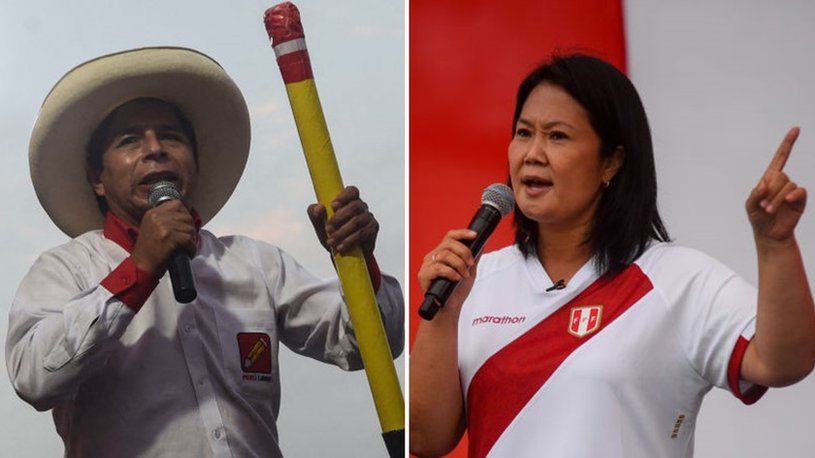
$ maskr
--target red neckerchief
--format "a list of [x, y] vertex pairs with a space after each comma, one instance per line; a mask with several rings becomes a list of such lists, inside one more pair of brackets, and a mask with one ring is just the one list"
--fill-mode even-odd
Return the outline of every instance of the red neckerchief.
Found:
[[[103, 231], [103, 235], [108, 239], [116, 243], [126, 250], [128, 253], [132, 253], [136, 241], [139, 233], [138, 229], [131, 226], [123, 220], [109, 211], [105, 215], [105, 221]], [[200, 230], [202, 225], [202, 221], [196, 210], [192, 209], [190, 212], [194, 220], [196, 231]]]

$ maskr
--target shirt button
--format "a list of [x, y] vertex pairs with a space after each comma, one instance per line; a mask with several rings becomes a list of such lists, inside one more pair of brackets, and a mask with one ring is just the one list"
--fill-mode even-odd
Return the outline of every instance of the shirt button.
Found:
[[187, 324], [184, 327], [184, 331], [188, 334], [192, 333], [195, 329], [193, 325]]
[[223, 429], [221, 428], [216, 428], [212, 433], [212, 437], [217, 440], [219, 440], [224, 436]]

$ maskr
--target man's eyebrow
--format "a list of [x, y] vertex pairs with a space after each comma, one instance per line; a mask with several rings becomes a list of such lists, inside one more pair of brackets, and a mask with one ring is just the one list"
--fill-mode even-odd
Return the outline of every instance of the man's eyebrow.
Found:
[[180, 123], [177, 124], [164, 124], [158, 125], [156, 126], [156, 130], [161, 131], [178, 131], [183, 133], [185, 131]]
[[176, 131], [184, 134], [184, 129], [180, 123], [177, 124], [170, 124], [148, 125], [141, 124], [139, 125], [130, 125], [117, 130], [113, 135], [114, 138], [127, 134], [135, 134], [143, 131], [151, 127], [157, 131], [165, 132], [168, 131]]

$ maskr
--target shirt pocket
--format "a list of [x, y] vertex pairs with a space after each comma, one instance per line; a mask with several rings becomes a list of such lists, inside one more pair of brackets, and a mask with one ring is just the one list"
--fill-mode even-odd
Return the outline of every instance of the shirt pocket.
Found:
[[274, 313], [270, 310], [258, 309], [222, 308], [216, 309], [217, 329], [224, 365], [226, 381], [236, 392], [244, 396], [277, 404], [279, 397], [278, 342]]

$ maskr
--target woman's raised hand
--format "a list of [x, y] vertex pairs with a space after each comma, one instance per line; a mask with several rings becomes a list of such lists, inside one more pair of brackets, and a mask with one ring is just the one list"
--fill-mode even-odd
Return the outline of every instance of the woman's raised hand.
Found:
[[776, 152], [771, 162], [756, 186], [752, 191], [746, 202], [746, 208], [757, 242], [787, 242], [792, 241], [794, 229], [803, 213], [806, 203], [806, 190], [790, 180], [783, 170], [795, 142], [800, 132], [799, 127], [793, 127], [788, 132]]

